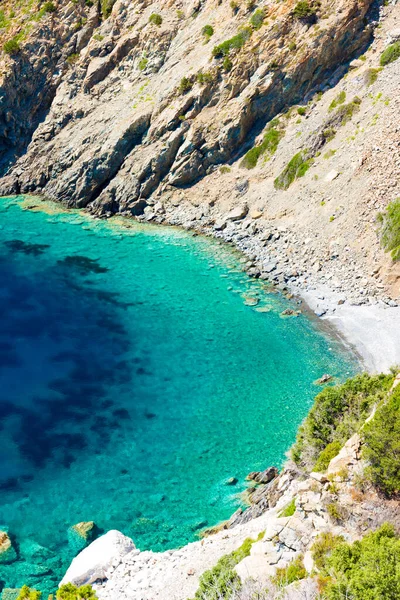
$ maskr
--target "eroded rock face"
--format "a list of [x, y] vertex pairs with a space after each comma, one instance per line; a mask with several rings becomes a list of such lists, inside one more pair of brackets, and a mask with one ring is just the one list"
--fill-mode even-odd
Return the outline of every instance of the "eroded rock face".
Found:
[[16, 553], [12, 545], [11, 539], [8, 534], [4, 531], [0, 531], [0, 563], [9, 563], [14, 561], [17, 557]]
[[111, 567], [119, 564], [124, 556], [136, 548], [132, 540], [116, 530], [112, 530], [93, 542], [79, 554], [75, 558], [72, 562], [60, 585], [71, 583], [78, 586], [89, 584], [106, 579], [108, 571]]
[[[348, 59], [369, 40], [372, 32], [365, 19], [372, 0], [348, 0], [322, 1], [319, 11], [318, 28], [293, 17], [294, 2], [271, 2], [264, 6], [265, 20], [261, 28], [253, 30], [241, 49], [231, 53], [232, 68], [229, 72], [222, 66], [222, 59], [212, 57], [212, 46], [232, 37], [244, 26], [249, 27], [250, 14], [244, 6], [234, 16], [227, 0], [216, 4], [214, 0], [208, 0], [198, 6], [196, 20], [182, 14], [181, 5], [175, 0], [160, 9], [157, 4], [120, 0], [114, 6], [111, 17], [98, 27], [94, 36], [76, 35], [71, 42], [80, 53], [64, 75], [58, 63], [49, 61], [42, 87], [48, 101], [55, 86], [57, 92], [46, 120], [37, 128], [27, 152], [0, 185], [0, 194], [39, 192], [70, 206], [89, 207], [96, 214], [125, 212], [137, 215], [143, 213], [148, 198], [159, 188], [189, 186], [232, 157], [252, 135], [258, 125], [263, 125], [286, 107], [303, 99], [339, 65]], [[214, 29], [212, 43], [204, 44], [203, 26], [212, 22]], [[163, 21], [160, 27], [148, 22], [152, 12], [161, 12]], [[288, 48], [292, 41], [296, 42], [296, 52]], [[185, 78], [190, 82], [185, 88], [180, 84]], [[20, 127], [30, 130], [22, 118]], [[28, 116], [34, 109], [28, 106]]]

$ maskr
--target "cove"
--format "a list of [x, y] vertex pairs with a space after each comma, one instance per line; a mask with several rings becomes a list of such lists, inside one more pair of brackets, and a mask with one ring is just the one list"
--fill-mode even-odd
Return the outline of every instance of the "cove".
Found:
[[[77, 522], [93, 520], [101, 530], [118, 529], [131, 537], [140, 549], [166, 550], [194, 540], [202, 528], [229, 517], [240, 504], [239, 494], [245, 487], [244, 477], [251, 471], [281, 464], [318, 389], [313, 382], [326, 371], [341, 380], [359, 369], [355, 357], [309, 317], [283, 318], [281, 312], [292, 305], [263, 282], [252, 280], [243, 273], [240, 255], [223, 244], [173, 228], [143, 225], [116, 219], [101, 221], [30, 198], [0, 199], [0, 437], [1, 459], [0, 484], [0, 528], [9, 531], [19, 558], [10, 564], [0, 563], [0, 588], [28, 585], [52, 594], [78, 548], [68, 535], [68, 529]], [[230, 477], [239, 479], [235, 486], [225, 484]]]

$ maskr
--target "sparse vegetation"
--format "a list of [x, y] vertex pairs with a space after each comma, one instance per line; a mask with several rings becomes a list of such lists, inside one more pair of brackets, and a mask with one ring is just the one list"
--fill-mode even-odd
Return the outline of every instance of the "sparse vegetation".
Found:
[[344, 103], [346, 99], [346, 95], [345, 91], [341, 91], [335, 98], [331, 103], [328, 110], [330, 111], [334, 110], [338, 106]]
[[[256, 540], [247, 538], [239, 548], [231, 553], [222, 557], [213, 568], [205, 572], [200, 578], [199, 583], [199, 587], [195, 595], [195, 600], [219, 600], [222, 598], [229, 598], [233, 591], [238, 590], [241, 584], [238, 576], [233, 568], [242, 560], [250, 554], [251, 547]], [[259, 535], [258, 539], [262, 538], [263, 534]]]
[[193, 82], [188, 78], [187, 77], [183, 77], [180, 82], [179, 87], [179, 92], [181, 95], [185, 94], [191, 90], [193, 86]]
[[293, 498], [289, 504], [279, 513], [279, 517], [292, 517], [296, 510], [295, 498]]
[[207, 42], [214, 33], [214, 30], [212, 26], [210, 25], [205, 25], [202, 30], [203, 37], [204, 36], [206, 39]]
[[364, 78], [366, 86], [368, 87], [374, 84], [376, 81], [381, 70], [382, 69], [370, 68], [365, 73]]
[[400, 58], [400, 42], [395, 42], [395, 43], [387, 47], [381, 55], [380, 60], [380, 65], [383, 67]]
[[29, 588], [28, 586], [24, 585], [21, 589], [19, 595], [17, 596], [17, 600], [39, 600], [42, 598], [42, 594], [40, 591], [33, 589]]
[[310, 155], [308, 150], [303, 150], [296, 154], [290, 161], [283, 171], [274, 181], [274, 187], [277, 189], [282, 189], [287, 190], [296, 179], [304, 176], [313, 163], [313, 159]]
[[229, 56], [225, 56], [222, 65], [225, 72], [229, 72], [232, 70], [233, 64]]
[[250, 19], [250, 25], [256, 30], [260, 29], [264, 22], [265, 17], [265, 13], [264, 9], [260, 8], [255, 11], [252, 15]]
[[20, 44], [18, 39], [17, 36], [5, 42], [3, 46], [3, 49], [5, 53], [12, 56], [13, 55], [17, 54], [20, 50]]
[[393, 382], [393, 375], [381, 375], [371, 376], [364, 373], [347, 380], [344, 384], [332, 387], [327, 387], [316, 396], [314, 404], [305, 420], [299, 428], [296, 441], [291, 450], [292, 459], [299, 465], [310, 471], [323, 450], [331, 443], [335, 441], [343, 445], [364, 423], [371, 411], [373, 406], [381, 401], [385, 397]]
[[144, 71], [146, 68], [148, 64], [148, 60], [146, 56], [142, 56], [139, 61], [138, 63], [138, 67], [140, 71]]
[[238, 34], [217, 46], [215, 46], [212, 52], [213, 57], [218, 58], [229, 55], [232, 50], [237, 50], [243, 47], [247, 40], [251, 38], [252, 31], [250, 27], [243, 27], [238, 33]]
[[299, 107], [297, 108], [297, 112], [300, 116], [304, 116], [306, 113], [306, 108], [304, 107]]
[[79, 587], [69, 583], [64, 585], [63, 585], [57, 590], [56, 597], [57, 600], [97, 600], [97, 597], [94, 591], [90, 585], [86, 585]]
[[340, 441], [337, 440], [330, 443], [324, 448], [319, 455], [317, 460], [313, 468], [313, 471], [318, 472], [325, 472], [331, 460], [338, 454], [341, 449], [342, 445]]
[[103, 18], [106, 19], [110, 16], [111, 12], [116, 0], [101, 0], [101, 10]]
[[282, 568], [278, 568], [275, 575], [272, 579], [272, 582], [279, 587], [284, 587], [307, 577], [307, 572], [304, 566], [302, 557], [298, 557], [293, 561], [286, 567]]
[[256, 167], [258, 160], [262, 155], [267, 154], [270, 158], [276, 151], [280, 141], [284, 135], [283, 129], [278, 128], [279, 121], [275, 120], [269, 125], [263, 139], [262, 143], [248, 151], [241, 162], [240, 166], [244, 168], [251, 169]]
[[378, 218], [381, 225], [381, 242], [386, 251], [391, 252], [392, 259], [396, 261], [400, 260], [400, 197], [394, 201], [390, 203], [384, 213], [379, 214]]
[[295, 19], [310, 21], [316, 21], [316, 8], [307, 0], [300, 0], [295, 7], [292, 14]]
[[151, 23], [157, 26], [161, 26], [163, 20], [161, 15], [156, 13], [152, 13], [149, 18], [149, 23]]

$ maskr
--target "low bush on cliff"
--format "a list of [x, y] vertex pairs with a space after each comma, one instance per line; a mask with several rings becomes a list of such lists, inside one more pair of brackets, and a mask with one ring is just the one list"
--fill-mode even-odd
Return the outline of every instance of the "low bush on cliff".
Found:
[[274, 187], [277, 189], [287, 190], [296, 179], [304, 176], [313, 163], [313, 159], [309, 155], [307, 150], [303, 150], [294, 156], [279, 176], [274, 180]]
[[[315, 565], [321, 570], [320, 578], [323, 588], [323, 598], [327, 600], [336, 600], [348, 598], [354, 600], [393, 600], [400, 597], [400, 540], [391, 525], [385, 523], [380, 529], [367, 535], [362, 539], [351, 544], [345, 543], [343, 539], [331, 536], [331, 546], [327, 552], [318, 552], [318, 560]], [[321, 542], [317, 540], [313, 547], [314, 561], [316, 557], [315, 546]]]
[[277, 569], [276, 573], [272, 579], [272, 582], [279, 587], [284, 587], [307, 577], [307, 572], [304, 567], [303, 560], [302, 556], [299, 556], [286, 567]]
[[21, 589], [19, 594], [17, 598], [17, 600], [41, 600], [42, 596], [42, 594], [39, 590], [32, 589], [25, 585]]
[[157, 26], [161, 26], [161, 25], [163, 21], [162, 16], [156, 13], [152, 13], [149, 18], [149, 23], [151, 23]]
[[311, 21], [316, 21], [316, 8], [310, 4], [309, 0], [300, 0], [295, 7], [292, 14], [295, 19]]
[[[86, 585], [79, 587], [69, 583], [61, 586], [56, 592], [55, 596], [49, 595], [48, 600], [71, 600], [97, 600], [97, 597], [94, 591], [90, 585]], [[44, 600], [40, 591], [30, 588], [26, 585], [21, 588], [17, 600]]]
[[400, 493], [400, 386], [397, 386], [387, 401], [378, 408], [374, 417], [365, 427], [363, 431], [364, 442], [363, 457], [368, 461], [369, 466], [366, 470], [366, 475], [376, 487], [389, 496]]
[[253, 540], [248, 537], [239, 548], [231, 553], [222, 557], [213, 568], [205, 572], [200, 578], [199, 583], [199, 587], [195, 595], [195, 600], [219, 600], [222, 598], [230, 598], [232, 594], [240, 588], [241, 584], [240, 580], [233, 568], [246, 557], [250, 555], [250, 551], [253, 544], [264, 536], [261, 533], [257, 540]]
[[325, 472], [330, 462], [333, 458], [337, 456], [342, 447], [342, 443], [338, 440], [335, 440], [327, 445], [322, 451], [319, 455], [317, 460], [313, 468], [314, 472], [321, 472], [321, 473]]
[[400, 260], [400, 197], [388, 205], [386, 212], [379, 215], [378, 219], [381, 225], [381, 242], [386, 251], [390, 251], [393, 260]]
[[106, 19], [110, 16], [111, 12], [116, 0], [101, 0], [100, 7], [101, 5], [101, 10], [103, 18]]
[[393, 62], [399, 58], [400, 58], [400, 42], [397, 42], [387, 47], [381, 55], [380, 62], [380, 66], [385, 66], [390, 63]]
[[268, 158], [275, 154], [280, 141], [284, 135], [284, 131], [276, 126], [277, 122], [275, 119], [270, 125], [265, 134], [262, 143], [248, 151], [241, 162], [240, 166], [249, 169], [255, 168], [259, 159], [262, 155], [266, 154]]
[[311, 410], [299, 429], [296, 441], [291, 450], [291, 457], [299, 465], [309, 471], [313, 468], [322, 452], [333, 442], [343, 445], [352, 435], [360, 429], [371, 412], [374, 405], [380, 403], [386, 396], [392, 385], [394, 378], [394, 374], [371, 376], [367, 374], [362, 374], [350, 379], [343, 384], [332, 387], [327, 387], [317, 395]]
[[265, 17], [265, 13], [264, 9], [260, 8], [255, 11], [250, 18], [249, 22], [252, 27], [256, 30], [260, 29], [264, 22]]
[[238, 50], [243, 47], [246, 41], [250, 39], [252, 32], [251, 27], [243, 27], [235, 36], [229, 39], [214, 47], [212, 53], [213, 57], [218, 58], [229, 55], [232, 50]]
[[19, 40], [15, 37], [11, 39], [4, 43], [3, 48], [4, 52], [9, 55], [14, 55], [16, 54], [21, 50]]

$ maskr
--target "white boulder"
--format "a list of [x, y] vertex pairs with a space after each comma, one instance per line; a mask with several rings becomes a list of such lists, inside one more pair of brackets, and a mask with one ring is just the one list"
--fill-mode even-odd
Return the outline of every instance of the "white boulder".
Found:
[[136, 548], [132, 540], [117, 530], [112, 530], [94, 541], [75, 557], [60, 584], [60, 586], [67, 583], [71, 583], [77, 586], [94, 583], [97, 580], [102, 580], [107, 578], [107, 573], [110, 568], [114, 568], [119, 565], [125, 555]]

